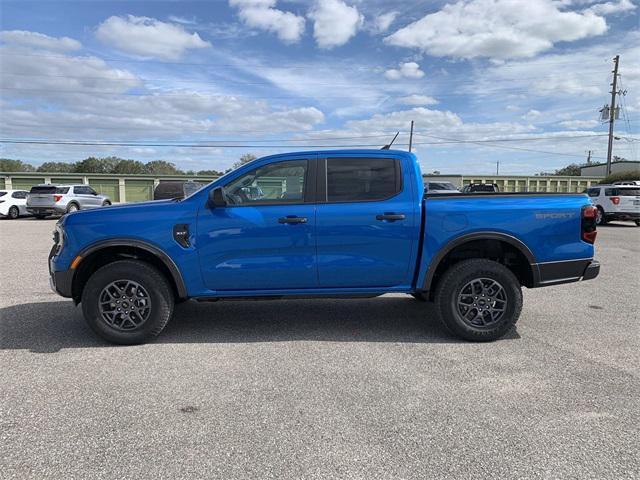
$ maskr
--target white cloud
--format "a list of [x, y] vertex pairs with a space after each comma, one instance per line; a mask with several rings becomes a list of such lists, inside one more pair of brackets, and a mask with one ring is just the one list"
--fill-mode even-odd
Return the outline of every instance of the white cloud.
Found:
[[293, 43], [299, 41], [305, 29], [305, 21], [304, 17], [300, 16], [274, 8], [276, 4], [276, 0], [229, 0], [230, 6], [239, 8], [239, 15], [243, 22], [250, 27], [270, 32], [276, 34], [281, 41], [288, 43]]
[[572, 41], [604, 33], [607, 29], [605, 19], [588, 10], [582, 12], [564, 11], [559, 9], [560, 5], [552, 0], [462, 0], [452, 4], [447, 4], [439, 11], [429, 14], [388, 36], [385, 40], [389, 44], [403, 47], [418, 48], [431, 55], [461, 58], [489, 57], [496, 59], [531, 57], [553, 47], [554, 43], [562, 41]]
[[355, 6], [350, 6], [340, 0], [318, 0], [308, 16], [314, 21], [314, 37], [319, 47], [329, 49], [343, 45], [349, 41], [357, 32], [363, 22], [363, 18]]
[[402, 97], [398, 99], [398, 102], [405, 105], [418, 106], [427, 106], [434, 105], [440, 103], [436, 99], [430, 96], [414, 94], [408, 96]]
[[387, 31], [398, 15], [398, 11], [392, 11], [382, 14], [375, 17], [374, 22], [373, 28], [376, 33], [383, 33]]
[[153, 57], [168, 60], [176, 60], [182, 57], [187, 50], [211, 47], [210, 43], [202, 40], [198, 34], [187, 32], [182, 25], [167, 23], [148, 17], [138, 17], [129, 15], [125, 17], [112, 16], [99, 25], [96, 31], [97, 38], [104, 43], [112, 46], [123, 52], [146, 57]]
[[630, 11], [636, 9], [636, 6], [629, 0], [620, 0], [617, 2], [613, 2], [599, 3], [592, 6], [586, 10], [597, 15], [607, 15], [624, 12]]
[[522, 116], [522, 119], [529, 121], [534, 120], [540, 117], [541, 117], [542, 113], [538, 110], [534, 109], [532, 109]]
[[68, 51], [77, 50], [82, 47], [81, 43], [68, 37], [61, 37], [57, 38], [35, 32], [15, 30], [13, 31], [4, 31], [0, 32], [0, 40], [8, 44], [24, 46], [34, 48], [40, 48], [53, 51]]
[[406, 62], [400, 64], [398, 69], [390, 69], [386, 70], [384, 75], [387, 79], [394, 80], [398, 80], [404, 78], [409, 78], [416, 79], [424, 77], [424, 72], [420, 68], [419, 64], [415, 62]]
[[574, 130], [593, 129], [600, 123], [596, 120], [569, 120], [567, 121], [560, 122], [560, 125], [570, 130]]
[[[13, 75], [0, 75], [0, 86], [7, 90], [3, 93], [5, 98], [25, 94], [43, 99], [70, 99], [64, 92], [108, 92], [116, 94], [124, 92], [134, 87], [140, 86], [142, 82], [135, 74], [123, 69], [112, 68], [101, 59], [93, 56], [69, 56], [60, 54], [36, 56], [24, 55], [25, 49], [11, 46], [1, 46], [0, 51], [2, 58], [2, 69], [5, 74], [18, 73]], [[30, 49], [26, 52], [35, 51]]]
[[194, 18], [188, 18], [176, 15], [169, 15], [168, 20], [172, 21], [170, 22], [178, 23], [186, 25], [195, 25], [198, 23], [194, 16]]

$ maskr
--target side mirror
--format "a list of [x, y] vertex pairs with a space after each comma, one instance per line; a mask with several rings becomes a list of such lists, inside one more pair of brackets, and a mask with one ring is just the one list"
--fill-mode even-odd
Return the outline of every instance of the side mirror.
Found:
[[227, 203], [225, 197], [224, 192], [222, 187], [217, 187], [210, 191], [209, 196], [209, 204], [214, 207], [226, 207]]

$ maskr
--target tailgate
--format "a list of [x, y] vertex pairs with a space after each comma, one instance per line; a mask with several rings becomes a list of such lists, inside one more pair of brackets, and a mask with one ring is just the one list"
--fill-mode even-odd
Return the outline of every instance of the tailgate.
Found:
[[619, 190], [619, 195], [620, 201], [618, 210], [622, 212], [631, 212], [640, 213], [640, 187], [636, 187], [626, 188], [621, 187]]
[[31, 189], [29, 194], [27, 198], [27, 206], [50, 207], [55, 205], [54, 194], [59, 193], [66, 189], [59, 188], [55, 186], [35, 186], [31, 188]]

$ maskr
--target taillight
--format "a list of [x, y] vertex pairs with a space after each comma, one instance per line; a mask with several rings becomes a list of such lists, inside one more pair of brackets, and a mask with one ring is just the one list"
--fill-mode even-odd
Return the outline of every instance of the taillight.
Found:
[[54, 195], [53, 198], [54, 198], [54, 202], [59, 202], [63, 197], [63, 195]]
[[611, 202], [615, 205], [619, 205], [620, 201], [620, 197], [616, 196], [612, 196], [614, 197], [610, 197]]
[[581, 230], [581, 234], [582, 240], [588, 243], [592, 244], [595, 242], [597, 234], [596, 227], [597, 208], [591, 205], [586, 206], [582, 207]]

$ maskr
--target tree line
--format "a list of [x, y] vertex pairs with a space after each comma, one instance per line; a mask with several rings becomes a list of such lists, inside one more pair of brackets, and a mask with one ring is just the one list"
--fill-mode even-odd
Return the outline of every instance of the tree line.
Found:
[[232, 167], [223, 172], [215, 170], [181, 170], [174, 163], [163, 160], [154, 160], [145, 163], [137, 160], [119, 158], [115, 156], [101, 157], [89, 157], [76, 162], [46, 162], [36, 167], [29, 163], [14, 159], [0, 158], [0, 172], [26, 172], [61, 173], [90, 173], [113, 174], [140, 174], [163, 175], [219, 176], [255, 159], [253, 154], [244, 154]]

